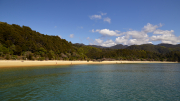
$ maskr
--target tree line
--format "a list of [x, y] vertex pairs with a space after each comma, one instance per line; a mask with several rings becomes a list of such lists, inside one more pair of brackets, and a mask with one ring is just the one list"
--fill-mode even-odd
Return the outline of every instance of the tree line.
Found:
[[[151, 51], [150, 47], [149, 50], [137, 49], [138, 48], [132, 49], [134, 48], [126, 49], [111, 49], [105, 48], [107, 49], [92, 47], [93, 46], [88, 46], [73, 44], [57, 36], [55, 36], [45, 35], [31, 29], [30, 27], [26, 26], [21, 26], [14, 24], [8, 24], [5, 22], [0, 22], [0, 60], [5, 59], [10, 60], [17, 59], [21, 60], [25, 59], [32, 60], [101, 60], [99, 61], [108, 60], [131, 60], [135, 61], [137, 60], [146, 61], [144, 60], [153, 61], [180, 61], [180, 51], [178, 50], [174, 50], [160, 53], [162, 52]], [[147, 46], [146, 49], [148, 48]]]

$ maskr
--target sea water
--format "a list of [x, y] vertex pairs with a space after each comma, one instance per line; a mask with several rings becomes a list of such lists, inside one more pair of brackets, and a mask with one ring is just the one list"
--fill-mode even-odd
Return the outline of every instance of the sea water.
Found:
[[0, 68], [0, 101], [36, 101], [40, 100], [47, 101], [58, 101], [56, 100], [68, 101], [66, 100], [72, 101], [76, 100], [77, 101], [129, 101], [133, 100], [154, 101], [180, 101], [180, 64], [178, 63], [168, 64], [164, 63], [162, 64], [158, 63], [154, 64], [153, 63], [149, 64], [126, 64], [92, 65], [84, 65], [62, 66], [58, 66], [36, 67], [26, 67]]

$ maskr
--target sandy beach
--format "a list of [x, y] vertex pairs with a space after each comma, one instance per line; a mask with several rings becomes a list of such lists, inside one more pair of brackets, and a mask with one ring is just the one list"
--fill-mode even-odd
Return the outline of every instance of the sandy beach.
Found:
[[0, 63], [0, 67], [20, 67], [35, 66], [49, 66], [64, 65], [73, 65], [88, 64], [114, 64], [129, 63], [178, 63], [176, 62], [169, 62], [165, 61], [161, 62], [162, 61], [104, 61], [100, 62], [96, 61], [88, 61], [90, 62], [84, 61], [64, 61], [54, 60], [50, 61], [52, 60], [44, 61], [34, 61], [18, 60], [1, 60]]

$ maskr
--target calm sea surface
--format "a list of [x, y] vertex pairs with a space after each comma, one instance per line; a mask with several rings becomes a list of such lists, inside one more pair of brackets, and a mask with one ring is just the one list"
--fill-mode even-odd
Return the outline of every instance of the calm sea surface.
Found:
[[179, 62], [174, 64], [124, 64], [102, 65], [85, 65], [63, 66], [34, 67], [22, 68], [23, 67], [15, 68], [0, 68], [0, 101], [28, 101], [30, 100], [35, 101], [39, 100], [48, 101], [55, 101], [60, 100], [65, 101], [67, 100], [72, 101], [76, 100], [77, 101], [95, 101], [99, 100], [104, 101], [129, 101], [133, 100], [154, 101], [180, 101], [180, 66]]

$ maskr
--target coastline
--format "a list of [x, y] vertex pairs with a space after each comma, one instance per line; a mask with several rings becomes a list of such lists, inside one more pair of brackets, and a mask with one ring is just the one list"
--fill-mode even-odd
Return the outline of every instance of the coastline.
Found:
[[89, 64], [116, 64], [131, 63], [177, 63], [179, 62], [175, 62], [161, 61], [100, 61], [102, 62], [96, 61], [88, 61], [90, 62], [84, 61], [70, 61], [56, 60], [40, 61], [21, 60], [0, 60], [0, 68], [7, 67], [23, 67], [38, 66], [51, 66], [66, 65], [74, 65]]

